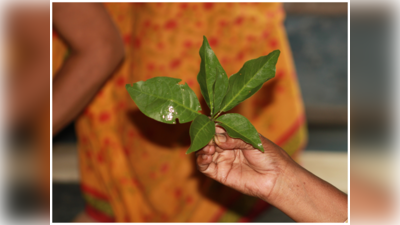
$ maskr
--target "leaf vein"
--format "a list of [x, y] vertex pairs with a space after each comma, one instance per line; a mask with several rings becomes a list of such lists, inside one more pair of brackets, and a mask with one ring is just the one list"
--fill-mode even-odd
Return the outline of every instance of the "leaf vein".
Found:
[[223, 122], [222, 122], [218, 120], [216, 121], [219, 122], [231, 129], [237, 133], [241, 135], [250, 141], [253, 142], [252, 139], [243, 134], [232, 127]]
[[[255, 79], [257, 78], [253, 78], [257, 75], [254, 75], [252, 78], [247, 81], [245, 85], [243, 85], [243, 86], [240, 90], [228, 103], [228, 104], [225, 105], [222, 110], [219, 111], [223, 111], [226, 107], [230, 105], [234, 99], [236, 99], [237, 96], [241, 94], [244, 88], [249, 84], [251, 80]], [[270, 61], [266, 61], [268, 62], [264, 63], [262, 67], [258, 70], [257, 71], [255, 74], [257, 74], [261, 71], [260, 70]]]
[[138, 89], [139, 91], [140, 92], [144, 94], [146, 94], [157, 98], [168, 101], [171, 101], [182, 107], [187, 110], [191, 111], [197, 114], [201, 114], [200, 113], [196, 111], [181, 104], [173, 99], [168, 99], [155, 95], [149, 94], [151, 93], [143, 92], [142, 90]]

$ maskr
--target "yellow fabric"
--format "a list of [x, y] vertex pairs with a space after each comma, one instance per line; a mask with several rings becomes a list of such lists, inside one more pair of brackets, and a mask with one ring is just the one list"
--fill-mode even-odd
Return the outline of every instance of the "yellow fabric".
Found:
[[[190, 86], [201, 100], [203, 110], [208, 113], [208, 108], [202, 99], [200, 89], [196, 79], [199, 70], [200, 60], [198, 52], [205, 34], [228, 76], [239, 70], [245, 61], [265, 55], [276, 49], [281, 49], [281, 54], [277, 64], [276, 77], [263, 86], [259, 92], [232, 110], [247, 117], [260, 133], [281, 146], [291, 155], [295, 154], [305, 145], [306, 137], [303, 106], [290, 49], [283, 24], [284, 14], [281, 4], [273, 3], [105, 3], [108, 12], [119, 29], [125, 43], [126, 56], [123, 64], [107, 82], [75, 123], [79, 144], [79, 156], [83, 193], [91, 197], [91, 206], [100, 212], [112, 208], [112, 219], [119, 222], [177, 222], [244, 221], [251, 220], [266, 204], [257, 199], [242, 195], [235, 191], [205, 177], [196, 170], [194, 158], [194, 154], [184, 155], [190, 144], [189, 131], [190, 122], [186, 124], [168, 125], [152, 120], [140, 112], [126, 91], [125, 84], [132, 83], [158, 76], [164, 76], [180, 78]], [[53, 47], [53, 59], [54, 73], [59, 69], [66, 54], [67, 49], [60, 39], [54, 34]], [[94, 204], [96, 196], [102, 204]]]

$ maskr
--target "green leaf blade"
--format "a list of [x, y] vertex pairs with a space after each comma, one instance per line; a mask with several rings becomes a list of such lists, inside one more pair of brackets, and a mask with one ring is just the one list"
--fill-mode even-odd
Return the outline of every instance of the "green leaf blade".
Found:
[[209, 107], [212, 115], [215, 110], [215, 105], [214, 98], [215, 94], [214, 92], [214, 88], [218, 73], [222, 73], [222, 75], [227, 77], [226, 73], [220, 63], [218, 59], [211, 48], [206, 37], [203, 35], [203, 42], [199, 52], [200, 58], [201, 56], [200, 70], [197, 77], [198, 82], [200, 85], [201, 92], [204, 98], [206, 103]]
[[247, 118], [239, 114], [233, 113], [228, 113], [230, 114], [225, 114], [217, 118], [216, 120], [220, 126], [222, 126], [227, 132], [230, 137], [242, 139], [245, 142], [251, 144], [255, 148], [259, 149], [260, 151], [265, 152], [259, 135], [257, 131]]
[[221, 107], [221, 111], [226, 112], [230, 110], [236, 106], [243, 101], [250, 97], [254, 94], [261, 88], [264, 83], [274, 77], [275, 75], [276, 68], [275, 68], [280, 52], [279, 50], [275, 50], [266, 56], [261, 57], [247, 61], [240, 70], [229, 78], [229, 85], [228, 90], [224, 99]]
[[215, 126], [214, 121], [210, 120], [207, 116], [201, 114], [195, 118], [190, 127], [190, 131], [189, 132], [191, 140], [191, 145], [187, 152], [185, 153], [188, 154], [199, 150], [202, 148], [207, 145], [214, 136], [215, 132]]
[[217, 69], [217, 74], [215, 83], [214, 88], [214, 110], [211, 115], [215, 115], [219, 111], [223, 100], [226, 94], [228, 88], [229, 82], [228, 78], [225, 72], [226, 71], [220, 71], [217, 66], [216, 71]]
[[185, 123], [194, 120], [201, 113], [197, 112], [202, 109], [195, 93], [194, 93], [187, 84], [182, 85], [178, 84], [181, 80], [181, 79], [166, 77], [156, 77], [144, 81], [140, 81], [131, 85], [127, 83], [126, 88], [130, 96], [142, 113], [149, 117], [161, 122], [171, 124], [175, 124], [175, 120], [178, 119], [180, 123]]

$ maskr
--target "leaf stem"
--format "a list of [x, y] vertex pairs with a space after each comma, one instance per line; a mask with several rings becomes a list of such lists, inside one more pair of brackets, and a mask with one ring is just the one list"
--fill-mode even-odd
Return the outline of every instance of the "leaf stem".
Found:
[[223, 111], [219, 111], [212, 119], [213, 120], [215, 120], [222, 112]]

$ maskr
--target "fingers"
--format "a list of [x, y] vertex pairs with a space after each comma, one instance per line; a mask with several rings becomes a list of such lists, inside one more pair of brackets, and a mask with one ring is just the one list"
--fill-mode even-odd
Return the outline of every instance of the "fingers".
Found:
[[216, 151], [219, 152], [219, 147], [221, 150], [228, 149], [234, 149], [251, 150], [255, 148], [248, 144], [240, 139], [235, 138], [231, 138], [227, 133], [217, 133], [215, 136]]
[[213, 145], [208, 145], [206, 146], [202, 149], [196, 152], [196, 156], [203, 155], [213, 155], [215, 152], [215, 146]]
[[216, 165], [213, 165], [213, 156], [215, 155], [216, 149], [213, 139], [204, 147], [204, 148], [196, 152], [196, 160], [197, 166], [199, 170], [200, 171], [207, 175], [209, 175], [209, 174], [214, 167], [212, 167]]
[[206, 171], [212, 161], [212, 156], [215, 152], [215, 146], [212, 139], [203, 149], [202, 149], [196, 152], [196, 157], [197, 157], [196, 161], [197, 163], [198, 169], [202, 172]]
[[219, 133], [225, 133], [226, 131], [220, 126], [216, 126], [216, 131], [217, 135]]
[[216, 152], [222, 152], [223, 150], [234, 149], [238, 149], [249, 150], [254, 149], [253, 147], [240, 139], [232, 138], [228, 135], [224, 128], [220, 126], [216, 126], [216, 134], [214, 138], [216, 147]]
[[196, 157], [197, 157], [196, 161], [198, 169], [198, 170], [206, 175], [211, 177], [211, 176], [215, 170], [215, 163], [213, 162], [213, 158], [216, 154], [215, 153], [216, 149], [214, 145], [208, 145], [196, 153]]
[[212, 157], [213, 159], [212, 155], [208, 155], [204, 154], [202, 155], [198, 155], [196, 160], [197, 162], [197, 164], [199, 171], [204, 172], [202, 173], [206, 172], [212, 162]]

